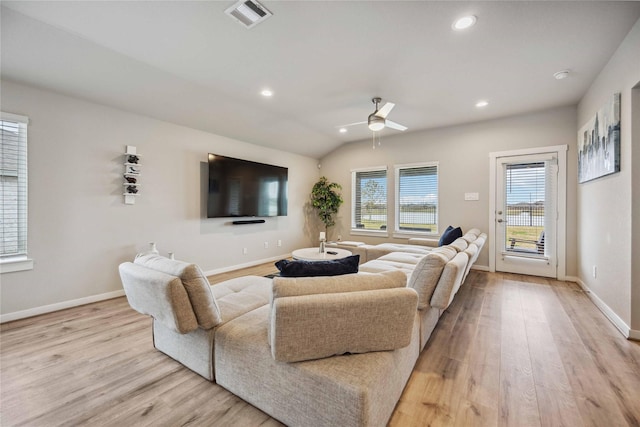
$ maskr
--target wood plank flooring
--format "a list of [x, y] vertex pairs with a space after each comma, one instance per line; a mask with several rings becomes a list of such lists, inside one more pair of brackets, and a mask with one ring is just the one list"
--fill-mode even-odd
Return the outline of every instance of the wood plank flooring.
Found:
[[[395, 426], [640, 426], [640, 343], [625, 340], [575, 284], [527, 276], [472, 271], [450, 307], [444, 314], [419, 360], [389, 423]], [[214, 383], [205, 380], [153, 348], [149, 318], [130, 309], [124, 297], [4, 324], [0, 329], [0, 426], [43, 426], [76, 425], [101, 426], [277, 426], [281, 424]], [[265, 275], [273, 272], [273, 263], [210, 277], [212, 283], [247, 274]]]

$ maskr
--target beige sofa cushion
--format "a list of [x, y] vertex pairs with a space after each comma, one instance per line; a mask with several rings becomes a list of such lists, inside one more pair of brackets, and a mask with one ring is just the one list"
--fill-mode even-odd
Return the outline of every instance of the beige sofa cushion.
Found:
[[375, 250], [386, 253], [399, 252], [410, 253], [423, 254], [427, 254], [431, 248], [423, 245], [402, 244], [394, 243], [383, 243], [375, 246]]
[[461, 237], [457, 239], [449, 245], [446, 246], [450, 246], [454, 248], [459, 252], [464, 251], [468, 246], [468, 241]]
[[453, 250], [444, 248], [443, 250], [435, 250], [422, 258], [415, 267], [408, 280], [407, 286], [416, 290], [419, 298], [418, 309], [425, 309], [429, 307], [432, 295], [437, 285], [443, 270], [448, 261], [452, 258], [451, 254]]
[[438, 239], [426, 238], [410, 238], [407, 242], [411, 245], [419, 245], [429, 247], [438, 247], [438, 243], [439, 243]]
[[198, 328], [198, 323], [194, 313], [187, 293], [180, 279], [171, 275], [128, 262], [119, 265], [119, 271], [128, 301], [132, 308], [139, 312], [150, 316], [172, 330], [182, 334], [190, 332]]
[[430, 302], [430, 306], [442, 309], [446, 309], [452, 301], [456, 293], [461, 285], [468, 261], [468, 256], [465, 252], [460, 252], [450, 261], [446, 265], [443, 271], [437, 287], [434, 291]]
[[220, 311], [224, 323], [225, 323], [259, 307], [269, 304], [272, 286], [272, 279], [256, 276], [244, 276], [235, 278], [210, 286]]
[[222, 322], [222, 316], [211, 291], [209, 283], [199, 267], [195, 264], [174, 260], [158, 255], [149, 254], [139, 256], [135, 258], [134, 263], [167, 274], [179, 277], [185, 288], [192, 306], [199, 325], [204, 328], [208, 329], [217, 325]]
[[394, 271], [387, 271], [383, 273], [374, 275], [362, 274], [351, 274], [339, 276], [322, 276], [316, 277], [294, 278], [275, 277], [273, 280], [273, 299], [277, 298], [306, 295], [362, 291], [406, 287], [406, 276], [400, 272]]
[[[270, 317], [269, 339], [273, 358], [278, 361], [289, 362], [318, 359], [348, 353], [362, 353], [397, 349], [407, 346], [411, 340], [418, 298], [415, 291], [405, 287], [405, 275], [397, 271], [386, 274], [369, 274], [334, 277], [320, 277], [296, 279], [278, 278], [274, 281], [274, 291]], [[358, 284], [374, 290], [357, 290]], [[335, 279], [343, 279], [346, 283], [342, 287]], [[294, 280], [302, 283], [286, 283]]]

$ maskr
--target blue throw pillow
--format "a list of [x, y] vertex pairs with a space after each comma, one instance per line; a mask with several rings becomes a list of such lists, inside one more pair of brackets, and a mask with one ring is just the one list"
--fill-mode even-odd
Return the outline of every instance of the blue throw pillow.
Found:
[[281, 277], [300, 277], [323, 276], [331, 276], [349, 274], [358, 272], [359, 261], [360, 255], [353, 255], [342, 259], [321, 261], [289, 260], [283, 259], [274, 264], [279, 269]]
[[463, 233], [460, 227], [453, 228], [452, 226], [448, 226], [447, 228], [440, 238], [438, 246], [448, 245], [454, 242], [458, 238], [462, 237]]

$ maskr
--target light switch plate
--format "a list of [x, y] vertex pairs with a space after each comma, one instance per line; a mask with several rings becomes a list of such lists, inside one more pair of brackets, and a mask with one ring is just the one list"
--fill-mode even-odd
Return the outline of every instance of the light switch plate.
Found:
[[465, 193], [465, 201], [475, 201], [479, 200], [479, 193], [475, 192], [471, 192], [473, 193]]

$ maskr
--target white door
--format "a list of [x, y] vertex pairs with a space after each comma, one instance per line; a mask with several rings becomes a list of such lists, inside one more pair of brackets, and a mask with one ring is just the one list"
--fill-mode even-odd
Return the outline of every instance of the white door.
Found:
[[495, 157], [495, 231], [494, 236], [495, 270], [499, 271], [548, 277], [558, 278], [557, 268], [558, 194], [558, 156], [556, 152], [511, 156]]

